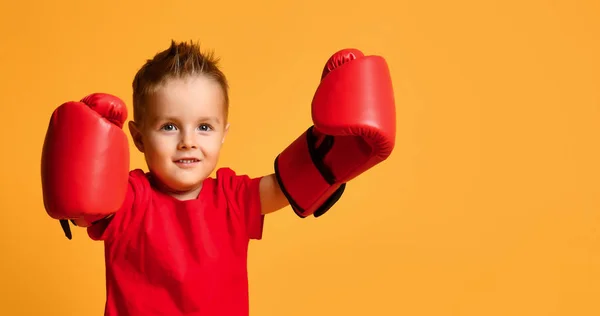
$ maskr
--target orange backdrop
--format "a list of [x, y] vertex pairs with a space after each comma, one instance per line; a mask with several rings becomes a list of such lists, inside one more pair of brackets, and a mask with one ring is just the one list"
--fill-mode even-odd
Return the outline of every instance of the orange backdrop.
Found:
[[[354, 47], [387, 57], [393, 76], [397, 101], [397, 149], [389, 160], [350, 184], [343, 199], [323, 218], [300, 220], [288, 209], [268, 217], [264, 240], [251, 243], [250, 266], [251, 315], [465, 315], [472, 316], [513, 315], [599, 315], [600, 273], [600, 78], [600, 1], [383, 1], [227, 1], [93, 1], [58, 0], [35, 3], [6, 1], [0, 5], [0, 107], [2, 152], [0, 202], [0, 315], [102, 315], [105, 298], [103, 244], [89, 240], [82, 229], [75, 230], [72, 242], [65, 239], [58, 223], [44, 214], [40, 181], [40, 154], [49, 116], [58, 104], [98, 91], [119, 95], [131, 105], [131, 80], [143, 61], [168, 46], [170, 40], [198, 40], [221, 56], [232, 87], [232, 127], [226, 141], [221, 164], [254, 176], [272, 171], [273, 157], [310, 124], [309, 103], [327, 57], [340, 48]], [[144, 167], [143, 157], [132, 146], [132, 168]]]

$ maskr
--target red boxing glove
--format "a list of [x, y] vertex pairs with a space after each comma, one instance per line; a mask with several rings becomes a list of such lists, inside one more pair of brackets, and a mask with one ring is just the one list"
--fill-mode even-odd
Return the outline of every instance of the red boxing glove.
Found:
[[72, 239], [68, 221], [78, 226], [87, 227], [117, 211], [124, 201], [127, 192], [129, 171], [129, 148], [127, 138], [122, 128], [127, 116], [127, 108], [122, 100], [112, 95], [98, 93], [87, 96], [79, 102], [67, 102], [58, 107], [52, 114], [42, 150], [41, 171], [43, 198], [45, 208], [49, 216], [60, 221], [67, 238]]
[[281, 188], [295, 213], [302, 218], [310, 215], [321, 216], [333, 206], [344, 192], [346, 183], [388, 158], [395, 146], [396, 119], [394, 95], [391, 76], [385, 59], [379, 56], [365, 56], [361, 51], [354, 49], [345, 49], [336, 53], [328, 60], [322, 74], [322, 79], [312, 101], [312, 118], [314, 124], [283, 151], [279, 155], [275, 161], [275, 172]]

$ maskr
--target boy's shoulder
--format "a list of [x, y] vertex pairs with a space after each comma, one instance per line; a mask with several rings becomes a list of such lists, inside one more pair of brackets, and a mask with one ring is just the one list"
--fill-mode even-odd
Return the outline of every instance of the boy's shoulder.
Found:
[[229, 167], [219, 167], [221, 168], [217, 168], [215, 172], [215, 178], [222, 178], [233, 177], [238, 176], [237, 172], [231, 168]]
[[151, 175], [151, 173], [138, 168], [134, 169], [129, 172], [129, 179], [130, 183], [137, 184], [146, 185], [150, 185]]
[[214, 177], [208, 177], [213, 180], [214, 180], [218, 183], [237, 183], [250, 182], [260, 179], [258, 178], [254, 178], [246, 173], [238, 172], [233, 169], [229, 167], [221, 167], [216, 169]]

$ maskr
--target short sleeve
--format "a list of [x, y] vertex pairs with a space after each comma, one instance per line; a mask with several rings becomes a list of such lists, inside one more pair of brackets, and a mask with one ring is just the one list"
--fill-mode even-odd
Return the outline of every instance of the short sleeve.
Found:
[[141, 169], [131, 170], [129, 177], [129, 184], [124, 202], [118, 211], [108, 218], [104, 219], [89, 227], [87, 229], [88, 236], [93, 240], [99, 240], [106, 241], [114, 238], [119, 232], [124, 230], [132, 215], [131, 213], [134, 206], [144, 195], [147, 186], [149, 186], [148, 181], [144, 173]]
[[229, 206], [230, 212], [234, 212], [236, 217], [240, 219], [245, 225], [246, 231], [249, 239], [262, 239], [264, 223], [264, 216], [261, 211], [260, 192], [260, 183], [261, 177], [252, 178], [247, 175], [238, 175], [232, 170], [228, 168], [222, 168], [217, 171], [216, 175], [219, 186], [224, 192]]

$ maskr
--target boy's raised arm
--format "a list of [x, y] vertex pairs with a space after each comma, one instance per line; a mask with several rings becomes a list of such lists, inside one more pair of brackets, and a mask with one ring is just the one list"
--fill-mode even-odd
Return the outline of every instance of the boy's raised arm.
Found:
[[274, 212], [283, 208], [289, 205], [288, 199], [287, 198], [282, 191], [276, 178], [276, 174], [271, 174], [263, 177], [260, 181], [260, 192], [261, 210], [262, 214], [268, 214]]
[[87, 227], [98, 221], [108, 217], [119, 209], [125, 199], [128, 187], [129, 165], [129, 150], [127, 138], [122, 128], [127, 116], [127, 108], [122, 100], [112, 95], [97, 93], [86, 97], [79, 102], [66, 102], [55, 109], [51, 116], [42, 151], [41, 171], [43, 198], [44, 206], [49, 216], [59, 220], [67, 238], [72, 239], [68, 221], [78, 226]]

